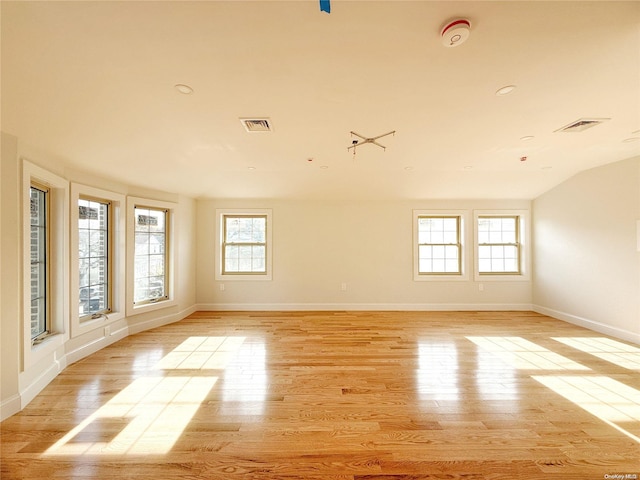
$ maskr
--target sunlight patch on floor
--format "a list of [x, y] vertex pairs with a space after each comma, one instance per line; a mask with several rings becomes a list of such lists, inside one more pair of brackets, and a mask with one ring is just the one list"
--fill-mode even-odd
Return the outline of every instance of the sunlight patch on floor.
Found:
[[155, 367], [156, 369], [171, 370], [181, 370], [185, 369], [200, 370], [207, 370], [224, 369], [228, 363], [245, 341], [245, 337], [234, 337], [222, 336], [216, 337], [194, 336], [188, 338], [159, 361]]
[[537, 381], [577, 405], [640, 444], [640, 391], [606, 376], [531, 376]]
[[527, 340], [521, 337], [488, 337], [468, 336], [466, 338], [477, 345], [482, 349], [496, 356], [514, 368], [522, 370], [590, 370], [589, 368]]
[[622, 367], [632, 370], [640, 370], [640, 348], [635, 347], [610, 339], [602, 337], [553, 337], [553, 339], [571, 347]]
[[[114, 455], [137, 454], [164, 454], [170, 451], [216, 382], [218, 377], [149, 377], [136, 380], [119, 393], [107, 403], [73, 429], [46, 451], [44, 455]], [[85, 441], [87, 436], [103, 437], [110, 434], [108, 430], [90, 431], [102, 425], [118, 425], [117, 421], [125, 426], [114, 432], [110, 440]]]

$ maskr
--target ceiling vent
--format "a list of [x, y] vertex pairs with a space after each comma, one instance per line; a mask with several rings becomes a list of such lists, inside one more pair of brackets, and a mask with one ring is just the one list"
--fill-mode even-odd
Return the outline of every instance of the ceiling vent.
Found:
[[611, 119], [609, 118], [582, 118], [554, 131], [557, 132], [580, 132], [592, 127], [600, 124]]
[[244, 127], [247, 132], [268, 132], [272, 131], [272, 127], [271, 122], [269, 118], [241, 118], [240, 121]]

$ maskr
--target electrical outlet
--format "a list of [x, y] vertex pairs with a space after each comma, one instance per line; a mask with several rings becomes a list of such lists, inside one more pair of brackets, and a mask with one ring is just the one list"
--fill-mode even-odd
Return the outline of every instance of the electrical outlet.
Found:
[[346, 291], [347, 289], [347, 284], [346, 282], [342, 282], [341, 285], [341, 291]]
[[220, 291], [225, 291], [225, 284], [219, 284], [219, 287]]
[[480, 292], [484, 291], [484, 287], [483, 283], [479, 283], [478, 286], [479, 291], [482, 291]]

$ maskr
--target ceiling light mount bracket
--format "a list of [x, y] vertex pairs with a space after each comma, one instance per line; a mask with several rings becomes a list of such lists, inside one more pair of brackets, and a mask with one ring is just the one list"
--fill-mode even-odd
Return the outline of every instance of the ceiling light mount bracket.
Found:
[[380, 144], [377, 140], [381, 138], [385, 137], [389, 135], [395, 135], [396, 131], [395, 130], [373, 137], [366, 137], [357, 133], [358, 132], [351, 131], [350, 134], [361, 139], [362, 140], [352, 139], [352, 145], [347, 148], [347, 150], [353, 149], [353, 154], [355, 155], [357, 147], [369, 143], [377, 146], [381, 148], [386, 152], [386, 146]]

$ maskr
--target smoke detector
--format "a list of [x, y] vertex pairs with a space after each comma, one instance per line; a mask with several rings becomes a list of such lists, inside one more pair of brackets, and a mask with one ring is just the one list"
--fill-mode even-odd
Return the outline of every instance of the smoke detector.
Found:
[[445, 47], [455, 47], [460, 45], [466, 41], [470, 34], [470, 22], [465, 19], [458, 19], [449, 22], [444, 26], [441, 32], [442, 42]]

